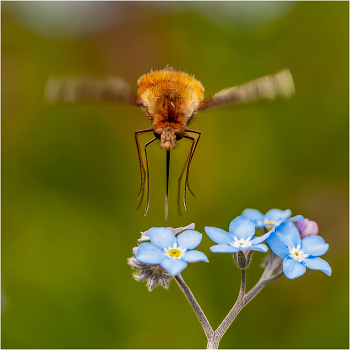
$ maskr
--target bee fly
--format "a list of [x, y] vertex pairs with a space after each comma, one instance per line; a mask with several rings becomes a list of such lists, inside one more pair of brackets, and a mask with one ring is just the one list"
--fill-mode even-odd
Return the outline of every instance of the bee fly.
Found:
[[[187, 210], [186, 197], [187, 187], [194, 197], [194, 195], [189, 186], [189, 171], [192, 160], [201, 135], [199, 131], [188, 129], [188, 126], [198, 112], [230, 103], [243, 103], [252, 102], [258, 99], [273, 99], [279, 96], [289, 98], [294, 92], [294, 85], [292, 76], [288, 68], [273, 75], [268, 75], [241, 85], [221, 90], [212, 97], [210, 96], [204, 99], [204, 89], [201, 83], [192, 76], [168, 66], [163, 69], [142, 75], [138, 81], [138, 95], [130, 93], [130, 85], [120, 78], [112, 77], [104, 79], [99, 79], [88, 77], [76, 78], [72, 77], [64, 78], [50, 78], [47, 83], [45, 91], [46, 100], [51, 103], [60, 102], [124, 102], [141, 107], [152, 125], [149, 129], [135, 131], [135, 135], [141, 178], [141, 187], [137, 198], [141, 197], [139, 207], [142, 203], [146, 183], [147, 191], [147, 201], [144, 215], [148, 213], [149, 203], [149, 175], [147, 153], [147, 147], [156, 140], [160, 140], [160, 145], [166, 152], [166, 188], [165, 215], [166, 221], [168, 214], [168, 194], [170, 151], [175, 148], [177, 141], [185, 138], [191, 141], [191, 147], [178, 181], [179, 186], [183, 175], [186, 171], [183, 199], [185, 210]], [[144, 133], [153, 133], [154, 137], [144, 145], [145, 166], [143, 160], [138, 137]]]

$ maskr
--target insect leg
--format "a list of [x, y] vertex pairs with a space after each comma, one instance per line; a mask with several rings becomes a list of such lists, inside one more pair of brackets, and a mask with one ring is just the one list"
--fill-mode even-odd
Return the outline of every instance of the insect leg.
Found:
[[[190, 159], [192, 160], [192, 157], [195, 149], [197, 145], [197, 143], [200, 137], [200, 135], [199, 136], [193, 149], [194, 138], [186, 136], [183, 137], [193, 140], [192, 141], [192, 143], [190, 151], [185, 163], [178, 179], [178, 188], [181, 180], [187, 165]], [[189, 180], [188, 179], [187, 184], [188, 188], [191, 194], [195, 197], [196, 197], [191, 189], [189, 184]], [[201, 134], [199, 132], [197, 133]], [[179, 193], [179, 188], [178, 191]]]
[[185, 129], [186, 132], [194, 133], [198, 134], [198, 136], [195, 142], [193, 143], [194, 140], [195, 139], [189, 136], [183, 136], [185, 137], [193, 140], [192, 143], [192, 145], [189, 157], [186, 170], [186, 176], [184, 192], [184, 196], [183, 201], [184, 199], [184, 204], [185, 210], [187, 210], [186, 199], [186, 190], [188, 186], [189, 190], [193, 196], [195, 196], [194, 195], [189, 186], [189, 171], [192, 159], [201, 135], [201, 132], [193, 130]]
[[135, 138], [137, 149], [138, 156], [139, 162], [140, 171], [141, 179], [141, 185], [137, 198], [138, 199], [142, 191], [142, 196], [140, 201], [140, 205], [141, 205], [143, 197], [144, 188], [145, 176], [145, 170], [142, 159], [138, 137], [140, 134], [148, 132], [153, 131], [153, 128], [148, 128], [150, 129], [138, 130], [140, 131], [135, 131]]
[[[188, 171], [191, 157], [192, 151], [193, 153], [195, 139], [192, 137], [188, 136], [184, 136], [184, 138], [190, 139], [192, 140], [192, 144], [188, 157], [187, 161], [185, 165], [186, 169], [186, 178], [185, 182], [183, 199], [185, 210], [187, 210], [186, 196], [187, 188], [187, 186], [190, 190], [188, 183]], [[190, 191], [193, 196], [195, 196], [191, 190]]]
[[[181, 180], [187, 166], [193, 148], [194, 140], [195, 142], [194, 138], [186, 136], [183, 137], [187, 138], [192, 140], [191, 148], [185, 162], [182, 170], [178, 179], [178, 183], [177, 200], [177, 205], [178, 215], [180, 216], [182, 215], [180, 207], [180, 198]], [[190, 189], [191, 194], [194, 195], [192, 191]]]
[[156, 137], [154, 137], [154, 138], [147, 142], [144, 146], [145, 157], [146, 167], [146, 171], [147, 189], [147, 200], [146, 207], [145, 211], [144, 216], [146, 216], [148, 211], [149, 205], [149, 170], [148, 165], [147, 154], [146, 147], [154, 141], [156, 140]]

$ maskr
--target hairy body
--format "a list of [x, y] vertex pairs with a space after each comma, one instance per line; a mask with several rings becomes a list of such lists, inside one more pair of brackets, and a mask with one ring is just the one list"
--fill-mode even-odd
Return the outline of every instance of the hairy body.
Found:
[[175, 71], [171, 69], [152, 72], [141, 76], [138, 81], [138, 93], [141, 103], [145, 106], [147, 115], [155, 129], [168, 127], [172, 127], [175, 129], [184, 130], [200, 104], [203, 100], [204, 89], [201, 83], [193, 77], [185, 73]]

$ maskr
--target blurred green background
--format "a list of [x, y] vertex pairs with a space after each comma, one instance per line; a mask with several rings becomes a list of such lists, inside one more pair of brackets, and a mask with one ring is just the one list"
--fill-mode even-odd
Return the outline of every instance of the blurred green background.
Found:
[[[206, 338], [194, 313], [173, 280], [168, 291], [159, 287], [149, 294], [144, 284], [134, 281], [127, 259], [141, 232], [153, 226], [184, 226], [194, 222], [201, 233], [207, 225], [227, 229], [230, 221], [248, 207], [265, 212], [272, 208], [288, 209], [318, 222], [321, 234], [331, 246], [325, 257], [333, 269], [332, 277], [311, 269], [296, 280], [281, 279], [269, 285], [243, 310], [222, 340], [221, 348], [349, 348], [348, 177], [348, 100], [349, 6], [347, 2], [47, 2], [2, 2], [2, 348], [206, 348]], [[227, 106], [199, 113], [190, 128], [203, 132], [191, 168], [191, 186], [198, 198], [188, 197], [188, 211], [179, 217], [176, 210], [177, 179], [190, 146], [187, 140], [180, 141], [171, 158], [169, 221], [164, 221], [165, 174], [165, 153], [156, 143], [149, 148], [151, 182], [150, 207], [147, 217], [143, 217], [144, 203], [136, 214], [139, 171], [133, 131], [149, 127], [146, 117], [136, 107], [120, 104], [73, 106], [47, 106], [43, 101], [44, 87], [48, 76], [86, 75], [119, 76], [130, 82], [135, 90], [138, 77], [154, 68], [162, 68], [167, 64], [194, 75], [205, 85], [206, 95], [288, 67], [293, 75], [297, 92], [295, 98], [235, 107]], [[201, 305], [213, 327], [217, 327], [235, 302], [240, 284], [239, 272], [229, 255], [212, 254], [208, 249], [213, 244], [206, 235], [198, 249], [207, 254], [211, 264], [199, 263], [189, 265], [182, 275]], [[262, 272], [259, 266], [264, 254], [256, 253], [247, 274], [249, 289], [254, 285]], [[141, 142], [146, 143], [149, 135], [142, 135]]]

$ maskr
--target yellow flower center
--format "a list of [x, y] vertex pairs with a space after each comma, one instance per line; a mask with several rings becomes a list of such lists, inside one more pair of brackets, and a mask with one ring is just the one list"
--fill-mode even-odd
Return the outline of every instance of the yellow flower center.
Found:
[[177, 247], [177, 243], [175, 242], [173, 245], [173, 247], [169, 247], [169, 249], [165, 248], [164, 247], [164, 251], [165, 255], [171, 258], [177, 259], [181, 259], [183, 255], [186, 251], [188, 249], [182, 249]]
[[300, 262], [302, 261], [309, 256], [309, 254], [305, 254], [301, 249], [301, 245], [300, 244], [295, 248], [288, 247], [290, 253], [290, 257], [291, 257], [296, 260]]
[[182, 254], [182, 253], [179, 249], [175, 248], [171, 248], [173, 249], [169, 249], [167, 252], [168, 256], [173, 258], [177, 258], [181, 256]]
[[[273, 221], [265, 219], [264, 222], [266, 224], [270, 224], [268, 223], [275, 224], [275, 221]], [[268, 231], [269, 231], [275, 226], [273, 225], [269, 225], [265, 226]]]

